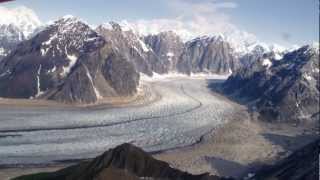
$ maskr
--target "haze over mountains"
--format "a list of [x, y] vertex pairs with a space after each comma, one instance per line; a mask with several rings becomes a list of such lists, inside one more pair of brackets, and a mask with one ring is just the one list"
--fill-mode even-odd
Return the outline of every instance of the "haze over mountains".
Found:
[[[105, 97], [115, 97], [130, 96], [136, 93], [139, 82], [140, 72], [149, 76], [157, 74], [179, 73], [189, 75], [196, 73], [232, 75], [225, 84], [224, 89], [229, 93], [237, 93], [242, 98], [247, 97], [258, 102], [257, 105], [263, 115], [280, 116], [284, 113], [300, 118], [314, 117], [318, 114], [317, 101], [311, 101], [312, 104], [303, 103], [303, 99], [319, 95], [318, 62], [319, 49], [318, 45], [289, 49], [284, 48], [278, 45], [267, 45], [263, 43], [253, 42], [249, 44], [245, 41], [236, 43], [224, 35], [198, 37], [187, 41], [173, 31], [167, 31], [156, 34], [142, 35], [128, 23], [105, 23], [94, 28], [76, 17], [68, 16], [59, 19], [48, 25], [43, 25], [32, 11], [26, 8], [18, 8], [7, 13], [8, 15], [0, 21], [0, 96], [11, 98], [49, 99], [69, 103], [94, 103]], [[297, 107], [300, 113], [293, 113]], [[296, 104], [296, 108], [287, 104]]]

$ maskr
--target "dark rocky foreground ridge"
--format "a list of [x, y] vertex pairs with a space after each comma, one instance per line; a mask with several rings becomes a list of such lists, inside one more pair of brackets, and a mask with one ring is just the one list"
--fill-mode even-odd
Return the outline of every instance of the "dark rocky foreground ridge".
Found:
[[320, 138], [293, 153], [288, 157], [282, 160], [278, 163], [272, 166], [265, 167], [261, 170], [251, 179], [254, 180], [266, 179], [267, 180], [315, 180], [319, 179], [320, 174], [319, 163], [319, 156]]
[[144, 179], [157, 180], [227, 180], [230, 178], [222, 178], [215, 176], [211, 176], [207, 174], [193, 175], [170, 167], [168, 163], [154, 159], [153, 157], [139, 148], [129, 144], [124, 144], [109, 150], [100, 156], [90, 161], [84, 162], [77, 165], [66, 168], [53, 173], [44, 173], [19, 177], [15, 180], [87, 180], [140, 180]]
[[[205, 174], [197, 175], [193, 175], [170, 167], [168, 163], [157, 160], [142, 150], [130, 144], [124, 144], [112, 149], [90, 161], [83, 162], [79, 164], [51, 173], [42, 173], [31, 175], [22, 176], [14, 179], [15, 180], [140, 180], [144, 179], [157, 180], [232, 180], [232, 178], [226, 178]], [[292, 153], [291, 155], [272, 166], [267, 166], [261, 169], [254, 175], [244, 179], [251, 180], [314, 180], [318, 178], [319, 158], [319, 149], [320, 141], [319, 139]]]
[[318, 123], [319, 117], [319, 92], [320, 88], [319, 81], [319, 47], [306, 46], [284, 55], [283, 59], [277, 60], [267, 57], [262, 57], [261, 60], [255, 61], [251, 64], [247, 66], [244, 66], [230, 76], [229, 78], [222, 86], [224, 93], [236, 97], [249, 104], [252, 108], [257, 110], [261, 115], [262, 118], [267, 120], [287, 122], [303, 123]]

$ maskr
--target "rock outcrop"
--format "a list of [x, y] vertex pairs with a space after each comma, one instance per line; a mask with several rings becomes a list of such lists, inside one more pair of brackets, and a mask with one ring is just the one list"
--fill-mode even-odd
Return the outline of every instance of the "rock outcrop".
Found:
[[203, 37], [195, 39], [186, 43], [181, 57], [177, 63], [177, 67], [178, 71], [187, 74], [204, 72], [209, 73], [224, 74], [228, 74], [237, 69], [239, 65], [238, 59], [234, 56], [233, 51], [228, 42], [224, 41], [222, 37], [218, 36], [213, 37]]
[[282, 60], [276, 60], [264, 57], [248, 66], [242, 68], [235, 73], [222, 85], [225, 93], [234, 95], [252, 103], [254, 108], [258, 110], [264, 119], [271, 120], [275, 120], [299, 123], [300, 122], [314, 122], [318, 120], [319, 116], [319, 88], [319, 47], [306, 46], [289, 53], [285, 54]]
[[291, 155], [280, 162], [272, 166], [265, 167], [258, 171], [256, 175], [249, 179], [251, 180], [261, 180], [265, 179], [280, 180], [315, 180], [319, 178], [319, 154], [318, 149], [320, 145], [320, 140], [318, 140], [313, 142], [291, 154]]
[[211, 176], [207, 174], [194, 175], [172, 168], [168, 163], [154, 159], [154, 158], [139, 148], [129, 144], [124, 144], [109, 150], [100, 156], [90, 161], [84, 162], [74, 166], [52, 173], [45, 173], [36, 175], [24, 176], [15, 179], [18, 180], [22, 180], [36, 178], [39, 180], [140, 180], [144, 179], [155, 180], [229, 180], [226, 178], [222, 178], [215, 176]]
[[[139, 75], [130, 62], [114, 50], [110, 43], [106, 43], [105, 39], [87, 25], [75, 17], [66, 16], [48, 27], [30, 39], [19, 44], [16, 49], [0, 62], [0, 96], [12, 98], [34, 98], [51, 99], [69, 103], [94, 103], [100, 98], [110, 96], [125, 96], [135, 94], [139, 81]], [[116, 67], [120, 71], [114, 70]]]
[[153, 72], [161, 74], [168, 72], [167, 64], [165, 61], [161, 61], [158, 57], [153, 51], [143, 40], [143, 39], [136, 34], [130, 29], [124, 29], [117, 23], [113, 22], [99, 26], [96, 30], [101, 36], [103, 36], [106, 41], [109, 42], [115, 51], [123, 56], [134, 65], [135, 69], [139, 72], [152, 76]]
[[177, 68], [177, 63], [181, 56], [184, 46], [184, 44], [179, 36], [173, 32], [169, 31], [170, 32], [162, 32], [158, 34], [154, 35], [149, 35], [145, 37], [144, 38], [145, 43], [149, 45], [149, 46], [157, 56], [160, 60], [166, 64], [166, 71], [168, 72], [172, 72], [177, 71], [176, 66]]

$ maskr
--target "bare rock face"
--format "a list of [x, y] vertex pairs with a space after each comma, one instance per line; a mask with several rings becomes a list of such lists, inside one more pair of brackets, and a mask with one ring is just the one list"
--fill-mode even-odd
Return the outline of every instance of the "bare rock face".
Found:
[[285, 54], [282, 60], [278, 61], [267, 58], [260, 61], [257, 61], [250, 66], [242, 68], [231, 76], [223, 85], [224, 91], [228, 94], [233, 94], [239, 97], [245, 98], [249, 102], [254, 102], [253, 104], [265, 119], [293, 122], [297, 123], [302, 122], [314, 122], [318, 120], [319, 116], [319, 88], [319, 48], [315, 48], [311, 46], [305, 46], [297, 50], [286, 54]]
[[163, 62], [166, 64], [166, 71], [176, 71], [176, 66], [178, 61], [181, 56], [183, 48], [184, 48], [184, 44], [179, 36], [173, 32], [169, 31], [170, 32], [162, 32], [158, 34], [154, 35], [149, 35], [145, 37], [144, 36], [144, 40], [158, 57]]
[[106, 61], [102, 68], [102, 73], [106, 80], [107, 81], [111, 84], [114, 90], [120, 95], [124, 96], [128, 96], [132, 95], [136, 93], [136, 87], [138, 86], [139, 82], [139, 75], [136, 71], [132, 63], [130, 63], [124, 59], [125, 58], [120, 55], [114, 54], [111, 54], [106, 60]]
[[221, 74], [228, 74], [237, 69], [239, 63], [237, 58], [233, 54], [232, 48], [230, 46], [227, 42], [223, 40], [223, 38], [219, 36], [213, 37], [204, 37], [195, 39], [186, 43], [182, 54], [177, 64], [177, 68], [179, 72], [190, 74], [191, 73], [196, 73], [203, 72]]
[[[86, 162], [52, 173], [42, 174], [41, 176], [37, 176], [38, 180], [95, 180], [107, 180], [111, 179], [128, 180], [140, 180], [144, 179], [157, 180], [227, 180], [226, 178], [222, 178], [215, 176], [210, 176], [207, 174], [193, 175], [170, 167], [168, 163], [161, 161], [155, 159], [141, 149], [129, 144], [124, 144], [112, 149], [111, 149], [100, 156], [90, 161]], [[19, 180], [36, 177], [31, 175], [32, 176], [24, 176], [16, 179]]]
[[[131, 75], [127, 75], [128, 79], [117, 79], [121, 82], [110, 81], [111, 76], [102, 73], [115, 67], [111, 67], [115, 62], [108, 62], [110, 56], [116, 53], [110, 45], [98, 33], [91, 29], [88, 25], [73, 17], [64, 17], [48, 27], [29, 40], [23, 42], [18, 45], [16, 49], [0, 62], [0, 96], [12, 98], [39, 98], [56, 100], [68, 103], [94, 103], [100, 98], [111, 96], [132, 95], [136, 90], [139, 77], [137, 73], [127, 60], [123, 58], [118, 60], [119, 69], [123, 66]], [[128, 81], [129, 87], [117, 85], [120, 83], [125, 85]], [[126, 87], [120, 91], [119, 87]], [[114, 75], [124, 75], [115, 73]]]
[[97, 28], [97, 32], [102, 35], [107, 42], [109, 42], [116, 52], [117, 53], [122, 55], [126, 59], [132, 63], [138, 72], [141, 72], [150, 76], [152, 76], [152, 73], [155, 72], [161, 74], [168, 72], [167, 63], [158, 58], [158, 57], [154, 52], [143, 40], [144, 39], [140, 37], [131, 30], [127, 29], [123, 30], [121, 26], [116, 23], [112, 22], [107, 24], [102, 25]]

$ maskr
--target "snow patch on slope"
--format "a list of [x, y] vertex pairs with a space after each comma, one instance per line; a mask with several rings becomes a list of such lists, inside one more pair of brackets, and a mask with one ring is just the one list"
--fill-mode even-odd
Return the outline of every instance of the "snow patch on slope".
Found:
[[0, 56], [6, 56], [7, 54], [7, 53], [4, 48], [0, 47]]
[[165, 55], [167, 56], [169, 61], [172, 61], [173, 56], [174, 58], [174, 54], [175, 53], [169, 52]]
[[84, 65], [85, 71], [86, 69], [86, 74], [93, 88], [97, 99], [102, 99], [103, 97], [95, 86], [93, 82], [92, 76], [91, 75], [87, 67]]
[[147, 46], [142, 40], [138, 39], [138, 41], [140, 44], [144, 52], [149, 52], [150, 50]]
[[35, 95], [35, 99], [36, 98], [42, 95], [43, 94], [44, 94], [43, 90], [42, 92], [40, 87], [41, 86], [40, 84], [40, 80], [41, 70], [42, 68], [41, 63], [37, 72], [37, 94]]
[[63, 71], [61, 75], [64, 76], [68, 75], [70, 73], [71, 69], [76, 63], [78, 59], [78, 57], [76, 55], [72, 54], [68, 54], [67, 50], [65, 47], [65, 52], [68, 60], [69, 60], [68, 64], [65, 68], [65, 66], [63, 66]]
[[270, 59], [264, 59], [262, 63], [262, 65], [268, 68], [270, 68], [272, 65], [272, 63]]

